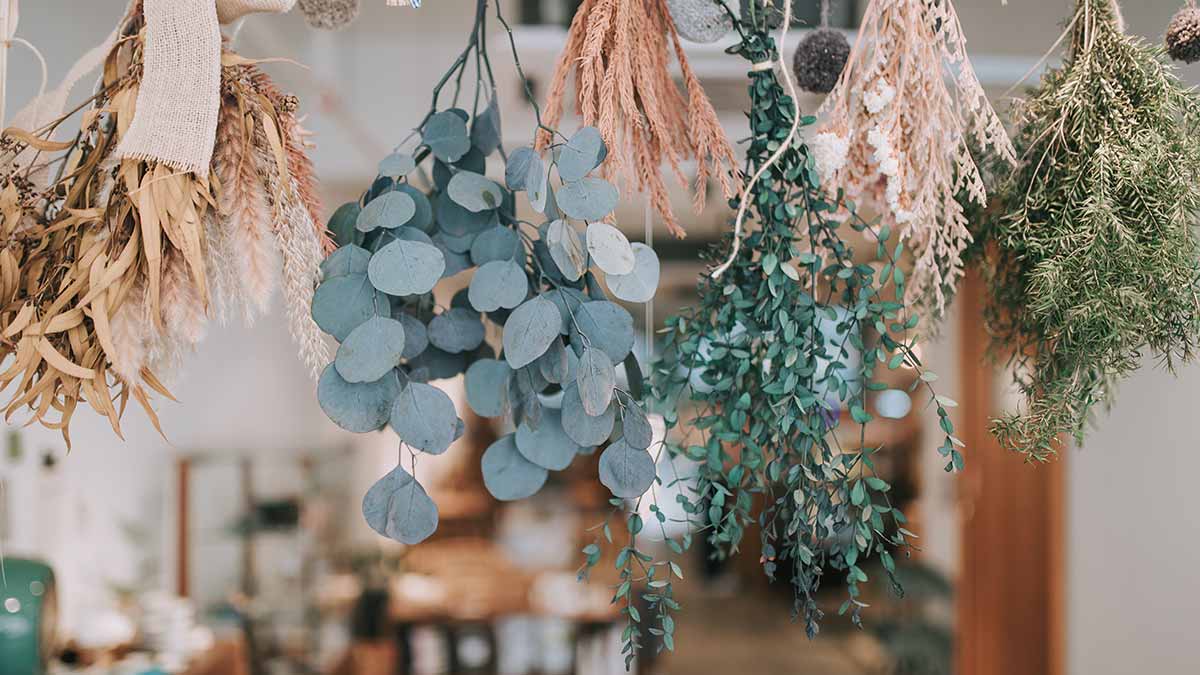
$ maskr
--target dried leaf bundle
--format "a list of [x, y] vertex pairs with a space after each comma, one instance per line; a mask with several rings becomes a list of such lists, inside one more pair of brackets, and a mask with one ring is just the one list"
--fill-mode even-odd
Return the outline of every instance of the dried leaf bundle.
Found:
[[[221, 302], [244, 302], [251, 311], [261, 310], [270, 294], [273, 247], [268, 233], [283, 241], [304, 238], [303, 253], [290, 256], [295, 277], [308, 279], [310, 299], [321, 256], [321, 233], [301, 196], [313, 186], [289, 150], [300, 148], [297, 128], [285, 101], [235, 82], [226, 86], [213, 171], [202, 174], [177, 170], [155, 160], [117, 157], [116, 149], [135, 117], [143, 60], [143, 15], [136, 5], [121, 23], [120, 36], [108, 54], [97, 93], [85, 103], [80, 132], [71, 143], [47, 140], [72, 114], [34, 130], [7, 129], [0, 146], [0, 324], [0, 358], [12, 356], [0, 378], [0, 387], [16, 385], [4, 407], [5, 419], [30, 409], [33, 422], [61, 430], [69, 445], [70, 419], [81, 400], [105, 416], [120, 436], [120, 418], [131, 396], [158, 426], [150, 395], [171, 396], [160, 380], [202, 337], [208, 319]], [[298, 236], [296, 223], [277, 217], [275, 232], [268, 231], [267, 208], [293, 212], [290, 218], [306, 228]], [[265, 157], [271, 158], [274, 174], [269, 178], [260, 170]], [[226, 67], [225, 78], [237, 77], [245, 65]], [[324, 349], [303, 341], [309, 351]]]
[[990, 150], [1006, 161], [1014, 162], [1014, 149], [967, 59], [964, 37], [955, 11], [949, 0], [873, 0], [866, 9], [856, 43], [838, 83], [822, 108], [827, 118], [811, 145], [824, 183], [878, 210], [887, 224], [898, 228], [915, 258], [906, 300], [927, 320], [940, 318], [963, 270], [962, 255], [971, 240], [962, 199], [981, 204], [986, 200], [986, 189], [970, 149]]
[[[617, 152], [603, 165], [606, 177], [624, 171], [631, 185], [648, 194], [654, 207], [674, 235], [681, 237], [686, 233], [672, 211], [661, 171], [665, 162], [683, 185], [688, 184], [680, 163], [694, 159], [698, 165], [693, 190], [693, 207], [699, 212], [706, 203], [708, 181], [715, 178], [727, 200], [736, 194], [735, 157], [715, 112], [688, 61], [664, 0], [585, 0], [578, 9], [569, 30], [566, 46], [559, 57], [547, 101], [546, 127], [556, 128], [562, 116], [569, 77], [575, 74], [575, 111], [584, 125], [597, 126], [607, 147]], [[683, 77], [683, 91], [677, 85], [669, 69], [673, 55]], [[553, 141], [544, 127], [537, 138], [539, 150]]]

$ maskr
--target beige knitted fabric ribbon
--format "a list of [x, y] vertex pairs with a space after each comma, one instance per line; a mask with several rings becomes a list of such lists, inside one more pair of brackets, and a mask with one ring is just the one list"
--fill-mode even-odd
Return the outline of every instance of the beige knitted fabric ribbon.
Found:
[[143, 79], [138, 93], [137, 110], [130, 128], [117, 150], [117, 157], [155, 160], [179, 170], [208, 174], [214, 145], [220, 100], [221, 50], [220, 22], [232, 21], [251, 13], [275, 13], [288, 11], [296, 0], [144, 0], [146, 28]]

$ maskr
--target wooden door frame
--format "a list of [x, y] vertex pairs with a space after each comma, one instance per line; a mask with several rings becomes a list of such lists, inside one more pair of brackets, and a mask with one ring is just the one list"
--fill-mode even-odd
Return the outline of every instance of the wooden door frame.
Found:
[[1001, 449], [988, 430], [989, 420], [1004, 407], [1001, 394], [1006, 383], [987, 356], [988, 337], [983, 320], [985, 284], [976, 271], [965, 278], [957, 300], [960, 313], [960, 367], [961, 379], [959, 427], [967, 448], [966, 467], [960, 478], [960, 559], [956, 606], [955, 672], [959, 675], [1065, 675], [1066, 667], [1065, 471], [1063, 463], [1065, 456], [1046, 464], [1035, 465]]

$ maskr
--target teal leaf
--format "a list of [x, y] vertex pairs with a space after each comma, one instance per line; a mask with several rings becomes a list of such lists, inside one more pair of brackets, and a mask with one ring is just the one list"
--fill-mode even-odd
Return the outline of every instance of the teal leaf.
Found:
[[520, 454], [534, 464], [553, 471], [560, 471], [567, 468], [582, 448], [565, 433], [560, 412], [546, 407], [536, 425], [532, 425], [527, 421], [521, 423], [517, 429], [515, 441]]
[[626, 499], [636, 499], [648, 490], [656, 478], [656, 471], [653, 459], [646, 450], [632, 447], [621, 438], [608, 446], [600, 456], [599, 465], [599, 474], [601, 483], [610, 490], [615, 497]]
[[381, 176], [387, 176], [393, 178], [398, 178], [406, 175], [412, 172], [416, 167], [416, 163], [412, 155], [405, 153], [394, 152], [380, 161], [378, 168], [378, 174]]
[[587, 267], [587, 255], [584, 245], [574, 227], [566, 221], [559, 219], [550, 223], [547, 229], [546, 241], [551, 257], [565, 279], [574, 282], [581, 278]]
[[577, 343], [579, 348], [589, 345], [603, 350], [613, 364], [620, 362], [631, 352], [634, 341], [633, 320], [627, 309], [608, 301], [589, 301], [581, 304], [573, 310], [575, 322], [572, 341]]
[[476, 270], [468, 288], [468, 299], [473, 308], [481, 312], [491, 312], [501, 308], [510, 309], [517, 307], [526, 299], [529, 289], [529, 283], [524, 267], [511, 260], [496, 260], [484, 264]]
[[635, 260], [634, 270], [627, 274], [608, 274], [605, 280], [609, 290], [616, 298], [629, 302], [645, 303], [653, 299], [659, 285], [661, 269], [659, 259], [651, 247], [639, 242], [632, 244]]
[[431, 232], [433, 228], [433, 207], [428, 197], [422, 192], [410, 184], [403, 183], [395, 185], [393, 190], [407, 195], [414, 200], [415, 212], [413, 216], [405, 225], [416, 228], [425, 232]]
[[425, 540], [436, 531], [439, 519], [437, 507], [416, 479], [398, 466], [372, 486], [363, 497], [362, 512], [367, 523], [379, 534], [407, 545], [415, 545]]
[[521, 368], [533, 362], [545, 352], [553, 341], [559, 337], [560, 316], [556, 307], [551, 301], [540, 296], [531, 299], [516, 308], [505, 323], [503, 338], [504, 355], [510, 366], [515, 369]]
[[519, 191], [527, 189], [530, 175], [541, 175], [543, 171], [541, 159], [532, 147], [525, 146], [517, 149], [509, 157], [505, 169], [505, 183], [510, 190]]
[[377, 229], [393, 229], [406, 225], [412, 219], [416, 212], [416, 204], [414, 199], [404, 192], [396, 191], [391, 191], [380, 196], [371, 201], [361, 212], [357, 218], [356, 229], [362, 232], [370, 232]]
[[482, 344], [485, 336], [484, 326], [478, 313], [470, 309], [462, 308], [452, 308], [431, 319], [428, 329], [429, 341], [436, 347], [449, 353], [459, 353], [474, 350]]
[[622, 417], [623, 427], [622, 436], [631, 447], [644, 450], [650, 447], [653, 441], [653, 430], [644, 410], [635, 403], [631, 402], [623, 408], [624, 412]]
[[401, 357], [410, 360], [421, 354], [429, 344], [426, 326], [419, 320], [406, 312], [399, 312], [395, 317], [402, 325], [405, 332], [405, 345]]
[[416, 449], [432, 454], [442, 454], [455, 439], [458, 417], [453, 403], [446, 393], [431, 385], [412, 381], [400, 393], [395, 402], [390, 418], [390, 424], [404, 443]]
[[462, 158], [472, 147], [465, 120], [454, 111], [441, 111], [430, 116], [423, 129], [422, 142], [427, 146], [437, 158], [445, 162], [455, 162]]
[[619, 200], [619, 193], [611, 183], [600, 178], [586, 177], [578, 181], [566, 184], [558, 192], [556, 196], [558, 206], [568, 217], [588, 221], [599, 221], [614, 210]]
[[389, 308], [389, 302], [386, 296], [375, 289], [365, 274], [350, 274], [329, 279], [320, 284], [314, 294], [312, 305], [312, 317], [320, 328], [340, 341], [345, 340], [352, 330], [374, 315], [386, 313]]
[[471, 132], [471, 142], [475, 149], [486, 157], [496, 151], [501, 145], [501, 120], [495, 97], [493, 98], [485, 110], [474, 118], [472, 123]]
[[353, 330], [338, 348], [334, 364], [340, 376], [349, 383], [373, 382], [385, 376], [400, 364], [405, 344], [405, 333], [403, 325], [391, 318], [380, 316], [373, 316]]
[[584, 410], [577, 383], [572, 383], [565, 388], [561, 406], [563, 427], [569, 437], [581, 446], [595, 446], [606, 442], [611, 435], [615, 424], [615, 406], [611, 404], [599, 415], [590, 415]]
[[481, 462], [481, 469], [486, 489], [497, 499], [503, 501], [511, 501], [530, 497], [542, 488], [548, 477], [548, 471], [524, 458], [517, 449], [515, 434], [508, 434], [491, 444], [484, 453]]
[[612, 400], [615, 387], [615, 370], [612, 362], [606, 354], [598, 348], [592, 347], [584, 350], [580, 358], [576, 382], [583, 408], [586, 414], [593, 416], [602, 415]]
[[356, 224], [361, 208], [357, 202], [350, 202], [340, 205], [327, 224], [327, 228], [339, 246], [345, 246], [355, 242], [357, 232]]
[[473, 263], [477, 266], [482, 266], [493, 261], [516, 260], [520, 264], [524, 259], [524, 248], [517, 233], [507, 227], [499, 226], [488, 229], [476, 236], [472, 244], [470, 252]]
[[602, 162], [606, 154], [606, 148], [599, 131], [594, 127], [588, 126], [580, 129], [571, 137], [567, 143], [558, 149], [556, 161], [560, 178], [566, 182], [574, 182], [584, 177]]
[[587, 250], [597, 266], [607, 274], [616, 275], [628, 274], [634, 272], [636, 259], [634, 251], [625, 235], [612, 225], [602, 222], [592, 222], [587, 229]]
[[460, 171], [451, 178], [447, 188], [447, 193], [454, 202], [468, 210], [474, 212], [490, 211], [499, 207], [503, 198], [503, 194], [500, 187], [488, 178], [477, 173], [466, 171]]
[[467, 404], [481, 417], [500, 417], [509, 410], [508, 394], [510, 380], [514, 372], [505, 361], [493, 359], [482, 359], [472, 364], [468, 369], [465, 376], [465, 385]]
[[386, 245], [373, 255], [369, 264], [368, 273], [371, 283], [379, 290], [394, 296], [404, 296], [424, 294], [432, 290], [441, 277], [445, 267], [445, 260], [441, 251], [433, 245], [415, 241], [397, 240]]
[[346, 430], [358, 433], [370, 432], [381, 428], [387, 423], [393, 404], [400, 392], [398, 377], [389, 376], [370, 383], [348, 383], [338, 373], [333, 363], [323, 371], [318, 383], [318, 401], [325, 414], [336, 424]]
[[323, 261], [320, 266], [323, 280], [327, 280], [342, 276], [355, 275], [366, 275], [371, 255], [369, 251], [353, 244], [348, 244], [339, 248]]

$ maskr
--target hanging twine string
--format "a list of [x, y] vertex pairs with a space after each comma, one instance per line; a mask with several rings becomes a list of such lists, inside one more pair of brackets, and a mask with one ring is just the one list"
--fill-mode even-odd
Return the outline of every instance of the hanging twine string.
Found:
[[39, 50], [31, 43], [24, 39], [15, 36], [19, 22], [19, 0], [0, 0], [0, 128], [3, 128], [7, 115], [7, 96], [8, 62], [9, 50], [13, 44], [19, 44], [31, 51], [39, 63], [41, 75], [38, 97], [44, 96], [48, 82], [48, 70], [46, 60]]
[[778, 162], [795, 140], [799, 130], [801, 118], [797, 93], [790, 71], [785, 62], [785, 43], [792, 19], [792, 0], [784, 0], [784, 12], [783, 23], [779, 31], [777, 50], [778, 60], [757, 63], [752, 66], [752, 72], [763, 72], [772, 69], [777, 64], [793, 103], [793, 119], [788, 135], [775, 152], [754, 174], [744, 187], [735, 223], [732, 250], [727, 260], [711, 273], [711, 278], [717, 280], [732, 266], [740, 252], [743, 224], [750, 201], [753, 188], [765, 172]]

